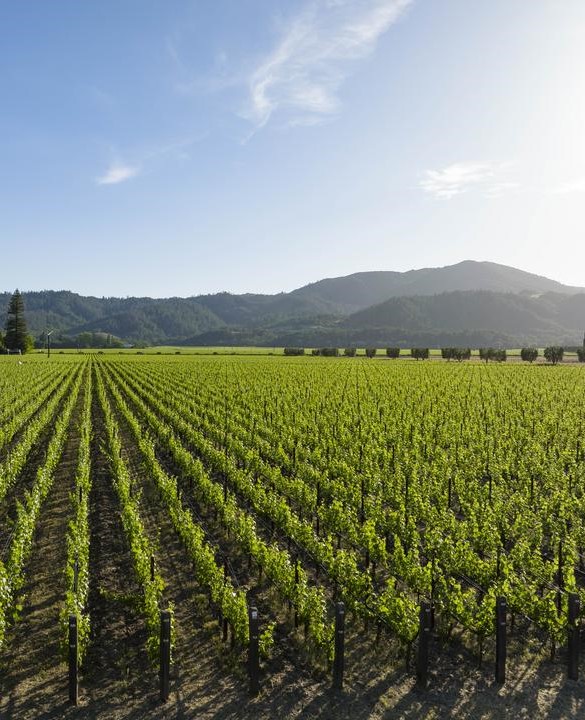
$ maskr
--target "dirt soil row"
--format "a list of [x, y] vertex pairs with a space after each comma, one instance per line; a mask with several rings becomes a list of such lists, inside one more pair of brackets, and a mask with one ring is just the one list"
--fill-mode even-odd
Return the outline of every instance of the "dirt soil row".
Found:
[[[67, 696], [66, 668], [61, 662], [59, 617], [65, 592], [66, 532], [71, 507], [69, 497], [73, 489], [79, 445], [79, 434], [77, 430], [81, 413], [81, 393], [73, 413], [68, 435], [62, 456], [55, 472], [53, 486], [42, 510], [34, 539], [31, 557], [26, 573], [26, 583], [22, 592], [22, 610], [18, 621], [11, 632], [0, 660], [0, 718], [19, 718], [60, 717], [60, 707]], [[20, 493], [33, 481], [37, 467], [41, 463], [48, 440], [48, 430], [31, 455], [19, 484]], [[51, 714], [42, 714], [49, 710]]]

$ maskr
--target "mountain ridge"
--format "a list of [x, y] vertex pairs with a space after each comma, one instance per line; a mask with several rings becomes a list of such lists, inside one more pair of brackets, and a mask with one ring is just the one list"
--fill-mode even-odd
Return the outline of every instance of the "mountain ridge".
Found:
[[[392, 296], [430, 295], [456, 290], [490, 290], [502, 292], [559, 292], [570, 294], [585, 292], [585, 288], [566, 285], [543, 276], [489, 261], [473, 261], [468, 260], [452, 265], [416, 269], [403, 272], [391, 271], [379, 271], [361, 272], [336, 278], [327, 278], [304, 286], [291, 292], [292, 294], [309, 293], [315, 288], [327, 285], [331, 288], [339, 284], [351, 282], [358, 283], [363, 279], [371, 280], [381, 276], [394, 282], [384, 284], [384, 290], [388, 298]], [[367, 305], [376, 304], [368, 301]]]
[[[541, 342], [547, 339], [575, 338], [585, 320], [585, 288], [564, 285], [548, 278], [489, 261], [463, 261], [454, 265], [405, 271], [370, 271], [319, 280], [286, 293], [270, 294], [253, 293], [235, 294], [224, 292], [212, 294], [165, 298], [133, 297], [120, 298], [84, 296], [68, 291], [23, 292], [30, 331], [39, 339], [48, 327], [55, 331], [55, 341], [71, 339], [81, 333], [109, 333], [132, 343], [161, 344], [234, 344], [258, 344], [279, 345], [293, 339], [309, 346], [338, 338], [338, 343], [364, 340], [413, 342], [408, 338], [439, 338], [464, 333], [475, 339], [481, 330], [482, 337]], [[0, 295], [0, 306], [8, 304], [9, 292]]]

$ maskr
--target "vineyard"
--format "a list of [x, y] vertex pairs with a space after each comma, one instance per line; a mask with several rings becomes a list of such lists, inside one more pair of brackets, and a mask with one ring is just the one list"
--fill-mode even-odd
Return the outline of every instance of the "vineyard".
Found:
[[585, 680], [579, 679], [580, 627], [585, 598], [585, 369], [574, 367], [369, 361], [363, 358], [82, 355], [0, 357], [0, 717], [261, 717], [573, 717], [585, 710]]

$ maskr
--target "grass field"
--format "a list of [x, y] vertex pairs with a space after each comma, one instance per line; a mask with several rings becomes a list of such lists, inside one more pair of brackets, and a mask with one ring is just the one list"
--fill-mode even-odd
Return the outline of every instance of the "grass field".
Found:
[[[188, 354], [171, 354], [83, 353], [0, 357], [0, 718], [77, 717], [144, 718], [294, 718], [470, 717], [571, 718], [585, 711], [585, 685], [567, 678], [568, 603], [585, 601], [585, 447], [582, 439], [585, 371], [575, 364], [554, 367], [468, 362], [351, 362], [332, 359]], [[169, 699], [163, 707], [158, 697], [159, 617], [169, 607], [173, 613], [173, 654]], [[260, 695], [249, 698], [246, 668], [249, 642], [248, 609], [253, 604], [260, 616]], [[74, 615], [79, 625], [80, 707], [67, 703], [68, 617]], [[506, 598], [507, 678], [503, 685], [494, 683], [496, 597]], [[344, 690], [332, 690], [335, 607], [343, 601], [346, 615]], [[426, 602], [432, 607], [427, 690], [416, 685], [421, 636], [419, 614]]]

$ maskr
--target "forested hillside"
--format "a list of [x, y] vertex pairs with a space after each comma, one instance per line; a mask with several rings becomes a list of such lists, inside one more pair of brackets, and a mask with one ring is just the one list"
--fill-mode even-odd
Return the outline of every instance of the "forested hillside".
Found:
[[[220, 293], [182, 298], [155, 299], [146, 297], [110, 298], [85, 297], [68, 291], [23, 292], [29, 329], [39, 343], [48, 328], [54, 331], [53, 340], [56, 346], [74, 344], [80, 334], [107, 334], [131, 344], [257, 345], [388, 344], [508, 344], [561, 342], [576, 343], [582, 338], [585, 319], [585, 290], [564, 285], [549, 279], [497, 264], [466, 261], [453, 266], [415, 270], [403, 273], [378, 271], [322, 280], [287, 293], [273, 295]], [[11, 295], [7, 292], [0, 296], [0, 306], [6, 306]]]

